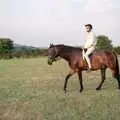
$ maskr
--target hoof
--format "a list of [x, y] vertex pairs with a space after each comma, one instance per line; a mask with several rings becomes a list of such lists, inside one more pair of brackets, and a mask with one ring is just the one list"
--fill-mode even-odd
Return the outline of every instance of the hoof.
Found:
[[81, 88], [79, 92], [82, 92], [84, 90], [82, 89]]
[[64, 91], [65, 94], [68, 92], [65, 88]]
[[102, 89], [99, 87], [95, 89], [97, 90], [97, 91]]

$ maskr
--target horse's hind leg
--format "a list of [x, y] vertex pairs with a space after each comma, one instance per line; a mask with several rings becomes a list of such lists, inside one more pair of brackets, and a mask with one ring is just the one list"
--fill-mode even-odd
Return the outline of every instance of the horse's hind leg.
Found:
[[82, 72], [80, 71], [79, 70], [78, 74], [80, 85], [80, 92], [84, 91], [83, 90], [83, 85]]
[[115, 69], [111, 69], [112, 71], [113, 77], [117, 79], [118, 85], [118, 89], [120, 89], [120, 77], [119, 72]]
[[118, 84], [118, 89], [120, 89], [120, 75], [117, 75], [116, 77]]
[[101, 81], [99, 85], [96, 89], [97, 90], [101, 90], [101, 88], [106, 78], [106, 68], [102, 68], [104, 69], [101, 69]]
[[117, 75], [116, 80], [117, 78], [118, 84], [118, 89], [120, 89], [120, 75]]

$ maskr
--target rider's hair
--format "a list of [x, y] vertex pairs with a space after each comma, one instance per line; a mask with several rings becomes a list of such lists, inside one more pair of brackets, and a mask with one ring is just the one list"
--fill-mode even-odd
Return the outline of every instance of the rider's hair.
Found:
[[93, 28], [91, 24], [86, 24], [85, 27], [89, 26], [91, 29]]

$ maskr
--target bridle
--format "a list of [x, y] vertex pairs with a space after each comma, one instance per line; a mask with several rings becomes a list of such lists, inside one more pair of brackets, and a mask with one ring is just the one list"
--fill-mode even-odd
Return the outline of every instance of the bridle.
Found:
[[52, 57], [52, 61], [57, 61], [58, 60], [57, 55], [58, 55], [58, 51], [56, 47], [55, 46], [53, 47], [55, 51], [55, 55]]
[[86, 48], [82, 48], [82, 58], [85, 59], [85, 54], [87, 50]]
[[54, 49], [53, 50], [54, 54], [50, 57], [49, 58], [50, 61], [52, 62], [57, 61], [61, 59], [62, 58], [58, 55], [60, 51], [64, 46], [63, 44], [61, 48], [60, 46], [59, 50], [56, 46], [52, 45], [49, 47]]

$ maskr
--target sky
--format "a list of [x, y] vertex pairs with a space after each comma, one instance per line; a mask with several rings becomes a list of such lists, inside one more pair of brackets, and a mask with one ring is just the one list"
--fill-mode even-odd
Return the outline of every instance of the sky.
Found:
[[120, 0], [0, 0], [0, 37], [3, 37], [12, 39], [15, 43], [24, 45], [28, 45], [38, 47], [48, 47], [50, 43], [59, 44], [73, 45], [74, 46], [83, 45], [85, 41], [85, 36], [84, 25], [89, 23], [93, 25], [95, 34], [98, 35], [107, 35], [112, 40], [114, 45], [120, 45], [120, 27], [119, 23], [120, 19]]

